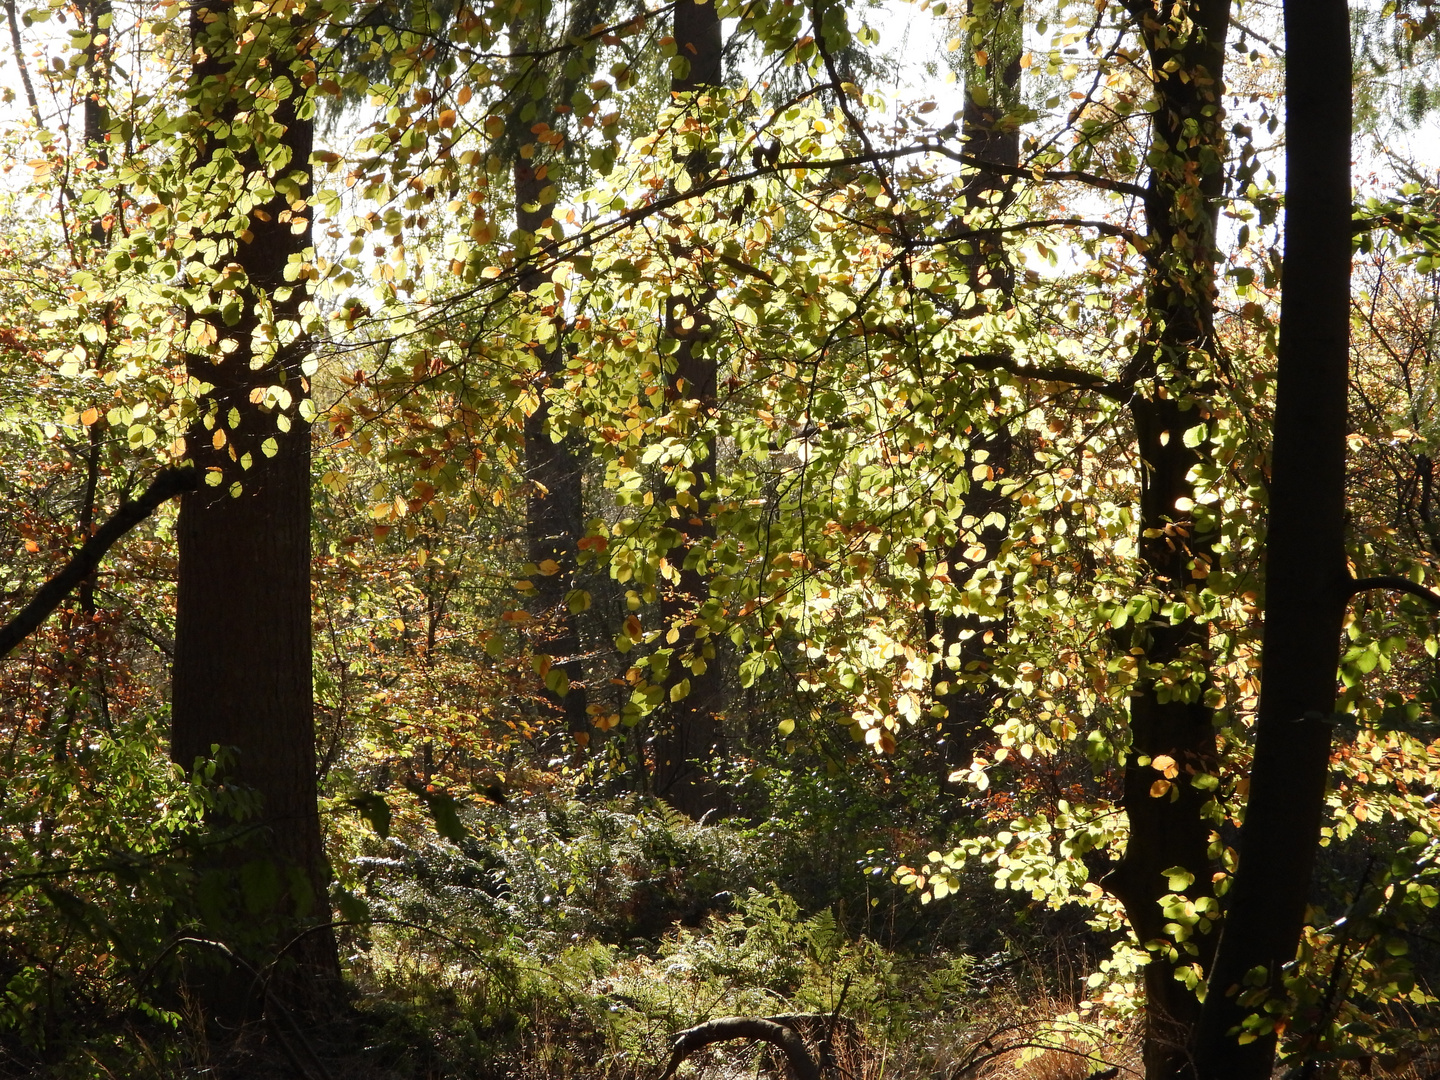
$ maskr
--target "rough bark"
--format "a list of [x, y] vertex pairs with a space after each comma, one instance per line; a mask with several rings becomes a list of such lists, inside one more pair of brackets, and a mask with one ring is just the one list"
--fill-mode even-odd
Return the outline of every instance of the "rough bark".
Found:
[[[306, 923], [328, 923], [327, 871], [317, 810], [310, 588], [310, 430], [298, 409], [309, 388], [300, 368], [309, 344], [303, 337], [265, 359], [257, 309], [270, 308], [277, 323], [297, 322], [305, 292], [303, 281], [285, 280], [287, 262], [310, 248], [309, 167], [314, 123], [298, 116], [296, 96], [274, 107], [272, 136], [289, 156], [270, 182], [277, 193], [251, 212], [230, 256], [245, 274], [244, 302], [227, 325], [218, 312], [192, 312], [192, 321], [207, 318], [235, 349], [187, 355], [187, 374], [210, 387], [200, 398], [186, 446], [203, 483], [182, 501], [177, 530], [179, 554], [171, 757], [187, 769], [218, 746], [234, 748], [230, 779], [252, 788], [262, 799], [251, 843], [224, 855], [222, 867], [267, 860], [278, 869], [284, 892], [274, 908], [276, 945], [284, 944]], [[242, 123], [241, 112], [258, 104], [242, 97], [232, 24], [240, 12], [229, 2], [194, 9], [191, 25], [198, 55], [189, 94], [196, 123], [206, 128]], [[294, 993], [318, 996], [339, 971], [333, 939], [327, 928], [305, 933], [287, 953], [308, 976], [291, 984]], [[229, 153], [217, 138], [200, 149], [199, 165], [216, 167], [210, 183], [230, 181]], [[208, 991], [232, 999], [212, 1002], [217, 1012], [243, 1010], [237, 979]], [[250, 141], [232, 160], [251, 177], [261, 172], [258, 148]], [[264, 408], [266, 389], [283, 386], [293, 398], [288, 410]], [[278, 28], [276, 34], [294, 46], [298, 27]], [[288, 73], [280, 55], [267, 61]]]
[[[665, 503], [677, 508], [671, 523], [680, 539], [667, 558], [680, 572], [680, 580], [662, 595], [663, 624], [677, 629], [666, 683], [668, 703], [658, 718], [653, 745], [655, 760], [652, 782], [655, 792], [677, 809], [695, 818], [729, 809], [729, 799], [710, 771], [721, 740], [722, 685], [714, 640], [701, 621], [701, 610], [709, 596], [707, 577], [695, 560], [714, 536], [708, 504], [716, 466], [714, 438], [692, 433], [696, 453], [695, 482], [685, 493], [668, 484], [663, 492]], [[717, 405], [717, 370], [714, 357], [702, 347], [707, 332], [702, 318], [706, 297], [672, 297], [666, 316], [666, 332], [678, 342], [667, 396], [671, 401], [698, 400], [697, 425], [703, 425]], [[674, 11], [674, 34], [678, 54], [690, 61], [687, 75], [672, 80], [671, 88], [676, 94], [697, 91], [721, 82], [721, 27], [714, 3], [679, 0]], [[686, 164], [697, 188], [708, 168], [702, 150]], [[670, 703], [669, 691], [687, 681], [688, 693]]]
[[1295, 959], [1322, 820], [1344, 608], [1352, 592], [1343, 549], [1349, 341], [1351, 62], [1347, 5], [1340, 0], [1286, 2], [1286, 210], [1277, 387], [1267, 539], [1263, 677], [1249, 795], [1223, 937], [1209, 982], [1199, 1041], [1199, 1073], [1203, 1080], [1259, 1080], [1271, 1074], [1277, 1039], [1265, 1022], [1254, 1028], [1255, 1040], [1241, 1046], [1234, 1030], [1264, 1004], [1283, 995], [1282, 968]]
[[[1189, 472], [1204, 460], [1204, 449], [1185, 446], [1184, 431], [1202, 422], [1205, 396], [1195, 385], [1209, 377], [1206, 355], [1213, 352], [1216, 205], [1223, 186], [1223, 133], [1220, 97], [1230, 0], [1132, 0], [1129, 6], [1145, 44], [1160, 106], [1153, 115], [1151, 150], [1152, 169], [1144, 202], [1151, 240], [1157, 254], [1147, 290], [1147, 334], [1123, 380], [1136, 388], [1129, 404], [1141, 466], [1139, 545], [1150, 582], [1166, 601], [1184, 603], [1187, 594], [1202, 585], [1213, 558], [1213, 532], [1200, 527], [1190, 509], [1195, 491]], [[1216, 741], [1211, 709], [1204, 703], [1207, 626], [1191, 618], [1174, 625], [1162, 616], [1119, 637], [1119, 647], [1143, 647], [1146, 666], [1190, 667], [1179, 694], [1154, 676], [1141, 677], [1130, 698], [1131, 747], [1124, 774], [1122, 800], [1131, 832], [1125, 853], [1104, 884], [1121, 901], [1141, 943], [1155, 943], [1145, 972], [1146, 1026], [1143, 1056], [1148, 1080], [1194, 1075], [1192, 1037], [1201, 1010], [1197, 995], [1175, 977], [1177, 967], [1210, 961], [1215, 935], [1197, 933], [1184, 944], [1174, 943], [1161, 904], [1166, 895], [1179, 892], [1192, 901], [1213, 895], [1209, 823], [1202, 814], [1210, 793], [1192, 785], [1195, 775], [1214, 773]], [[1171, 889], [1166, 871], [1178, 865], [1194, 879], [1184, 890]], [[1169, 781], [1152, 763], [1163, 756], [1175, 762]]]

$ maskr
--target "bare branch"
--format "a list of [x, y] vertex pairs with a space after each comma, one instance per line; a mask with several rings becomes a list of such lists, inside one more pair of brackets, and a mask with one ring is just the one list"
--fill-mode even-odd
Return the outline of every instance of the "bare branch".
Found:
[[192, 466], [162, 470], [138, 499], [125, 502], [110, 519], [100, 526], [58, 574], [45, 583], [26, 607], [0, 629], [0, 659], [7, 655], [42, 624], [71, 591], [94, 572], [107, 552], [117, 541], [147, 518], [165, 501], [197, 488], [197, 475]]
[[771, 1019], [756, 1017], [721, 1017], [679, 1032], [674, 1039], [670, 1060], [660, 1080], [670, 1080], [681, 1063], [703, 1048], [718, 1042], [742, 1039], [764, 1041], [777, 1047], [785, 1054], [798, 1080], [820, 1080], [820, 1071], [799, 1034], [793, 1029]]
[[1440, 609], [1440, 594], [1399, 576], [1375, 576], [1355, 579], [1351, 582], [1348, 596], [1352, 598], [1362, 592], [1381, 589], [1405, 593], [1421, 599], [1436, 609]]

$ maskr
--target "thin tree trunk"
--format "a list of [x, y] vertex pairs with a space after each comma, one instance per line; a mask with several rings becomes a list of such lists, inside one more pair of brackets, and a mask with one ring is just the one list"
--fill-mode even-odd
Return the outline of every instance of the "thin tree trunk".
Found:
[[15, 0], [3, 0], [15, 59], [31, 115], [37, 129], [44, 127], [39, 105], [24, 52], [17, 7]]
[[[1181, 604], [1201, 584], [1213, 561], [1214, 528], [1197, 523], [1191, 470], [1205, 460], [1205, 448], [1187, 446], [1184, 433], [1202, 422], [1205, 396], [1194, 384], [1211, 377], [1195, 356], [1213, 352], [1216, 204], [1223, 187], [1223, 133], [1220, 97], [1230, 0], [1132, 0], [1130, 7], [1146, 46], [1160, 106], [1154, 113], [1146, 215], [1157, 254], [1147, 292], [1147, 334], [1124, 379], [1136, 388], [1130, 407], [1141, 468], [1139, 546], [1152, 586], [1166, 602]], [[1194, 902], [1213, 895], [1208, 823], [1201, 810], [1212, 794], [1191, 781], [1214, 772], [1217, 748], [1211, 708], [1205, 704], [1207, 624], [1188, 618], [1174, 625], [1163, 614], [1116, 637], [1121, 647], [1143, 647], [1146, 665], [1192, 665], [1200, 671], [1178, 689], [1162, 680], [1142, 678], [1130, 697], [1131, 746], [1124, 774], [1122, 800], [1130, 828], [1126, 852], [1104, 885], [1121, 900], [1140, 943], [1160, 942], [1145, 970], [1146, 1025], [1143, 1055], [1147, 1080], [1193, 1076], [1192, 1035], [1201, 1010], [1197, 994], [1175, 977], [1177, 969], [1195, 963], [1208, 967], [1216, 935], [1198, 933], [1172, 950], [1162, 899], [1175, 892]], [[1167, 871], [1180, 866], [1192, 880], [1184, 888], [1173, 889]]]
[[[676, 808], [698, 819], [709, 811], [726, 812], [730, 801], [711, 771], [723, 733], [717, 713], [724, 707], [715, 638], [703, 628], [699, 613], [709, 595], [707, 579], [692, 557], [714, 537], [709, 505], [716, 469], [714, 438], [696, 437], [695, 483], [684, 493], [669, 485], [663, 492], [666, 504], [677, 506], [679, 517], [672, 522], [681, 539], [667, 557], [680, 572], [680, 582], [667, 590], [662, 599], [663, 625], [677, 629], [667, 682], [667, 707], [662, 711], [654, 741], [654, 791]], [[696, 424], [704, 424], [717, 405], [717, 369], [714, 357], [701, 347], [706, 333], [702, 318], [706, 297], [671, 297], [666, 329], [678, 342], [668, 396], [671, 401], [695, 400], [700, 403]], [[690, 62], [687, 76], [672, 80], [671, 90], [678, 93], [697, 91], [721, 82], [722, 31], [714, 2], [678, 1], [674, 13], [674, 34], [678, 53]], [[697, 181], [709, 169], [702, 149], [686, 166]], [[696, 500], [693, 505], [679, 506], [687, 493]]]
[[[303, 281], [285, 280], [286, 263], [310, 248], [312, 121], [297, 117], [297, 96], [275, 106], [278, 142], [289, 159], [269, 182], [277, 193], [252, 212], [230, 255], [249, 281], [227, 326], [217, 312], [191, 313], [192, 333], [205, 318], [235, 349], [187, 355], [187, 374], [211, 388], [202, 395], [186, 447], [205, 482], [181, 503], [178, 527], [179, 564], [172, 711], [172, 758], [187, 769], [217, 746], [234, 748], [229, 778], [256, 790], [262, 801], [254, 841], [222, 856], [221, 870], [247, 862], [275, 867], [280, 890], [273, 906], [278, 944], [291, 940], [301, 927], [317, 925], [287, 952], [307, 976], [288, 983], [288, 1004], [318, 1004], [339, 972], [333, 939], [328, 929], [327, 870], [317, 809], [310, 589], [310, 431], [298, 408], [310, 389], [300, 367], [310, 344], [303, 336], [266, 359], [258, 309], [269, 309], [276, 324], [298, 322], [305, 290]], [[192, 111], [211, 122], [239, 125], [253, 101], [242, 100], [233, 53], [242, 12], [229, 2], [194, 10], [191, 26], [199, 55], [189, 90]], [[236, 156], [249, 178], [262, 174], [260, 145]], [[276, 48], [268, 56], [269, 67], [245, 75], [288, 74], [285, 53]], [[274, 40], [293, 49], [301, 27], [271, 26]], [[289, 408], [265, 408], [268, 388], [279, 386], [291, 396]], [[218, 145], [203, 150], [198, 172], [226, 161]], [[221, 997], [249, 992], [243, 977], [211, 991]], [[244, 1001], [218, 1000], [206, 1004], [223, 1013], [244, 1009]], [[207, 178], [215, 186], [238, 180], [218, 170]], [[213, 197], [229, 199], [223, 187]]]
[[[1351, 587], [1343, 547], [1348, 378], [1351, 188], [1351, 57], [1347, 5], [1341, 0], [1287, 0], [1285, 5], [1286, 61], [1286, 215], [1276, 404], [1267, 538], [1263, 678], [1248, 802], [1239, 847], [1239, 863], [1227, 907], [1223, 939], [1210, 976], [1198, 1047], [1201, 1080], [1258, 1080], [1270, 1076], [1277, 1039], [1260, 1012], [1263, 995], [1283, 1000], [1282, 969], [1295, 959], [1322, 821], [1343, 617]], [[1243, 1023], [1257, 1038], [1241, 1046], [1234, 1030]], [[1262, 970], [1257, 990], [1246, 987], [1247, 975]]]
[[[109, 155], [105, 139], [109, 121], [108, 96], [110, 77], [110, 59], [114, 52], [110, 43], [112, 11], [112, 0], [90, 0], [85, 9], [87, 28], [90, 40], [85, 49], [85, 69], [87, 83], [84, 87], [83, 126], [86, 150], [101, 167], [109, 163]], [[106, 228], [98, 217], [92, 224], [90, 234], [94, 244], [103, 245], [106, 239]]]

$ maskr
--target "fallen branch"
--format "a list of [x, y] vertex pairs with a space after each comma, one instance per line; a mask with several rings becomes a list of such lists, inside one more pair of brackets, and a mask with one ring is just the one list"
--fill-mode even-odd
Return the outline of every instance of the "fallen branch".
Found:
[[26, 607], [0, 629], [0, 659], [6, 656], [40, 626], [71, 591], [94, 572], [107, 552], [117, 541], [147, 518], [163, 503], [179, 495], [197, 489], [197, 475], [192, 467], [163, 469], [137, 499], [123, 503], [113, 516], [98, 528], [58, 574], [45, 583]]
[[674, 1039], [670, 1060], [660, 1080], [670, 1080], [681, 1063], [698, 1051], [717, 1042], [744, 1039], [763, 1041], [779, 1048], [785, 1055], [797, 1080], [820, 1080], [820, 1070], [797, 1031], [775, 1020], [757, 1017], [721, 1017], [679, 1032]]

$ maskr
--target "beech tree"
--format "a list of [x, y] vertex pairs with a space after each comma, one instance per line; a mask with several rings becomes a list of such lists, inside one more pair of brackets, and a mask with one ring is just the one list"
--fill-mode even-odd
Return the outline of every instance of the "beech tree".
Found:
[[[1417, 674], [1371, 678], [1428, 634], [1409, 608], [1347, 618], [1354, 595], [1391, 589], [1428, 603], [1431, 555], [1398, 545], [1382, 560], [1347, 532], [1345, 512], [1351, 206], [1346, 8], [1287, 5], [1284, 200], [1265, 138], [1282, 130], [1263, 93], [1280, 61], [1228, 0], [1138, 0], [1029, 10], [1000, 0], [924, 16], [957, 53], [960, 90], [880, 79], [847, 58], [882, 41], [857, 5], [683, 0], [672, 8], [596, 15], [526, 48], [524, 25], [558, 17], [549, 6], [248, 11], [224, 4], [191, 13], [196, 64], [178, 77], [175, 116], [153, 121], [157, 148], [96, 160], [121, 228], [101, 274], [74, 272], [46, 332], [109, 345], [56, 344], [56, 377], [115, 386], [113, 425], [150, 464], [197, 471], [180, 510], [172, 755], [183, 766], [230, 747], [233, 777], [261, 796], [251, 839], [206, 867], [249, 877], [299, 943], [286, 954], [326, 977], [335, 973], [315, 776], [309, 565], [312, 421], [317, 380], [326, 383], [327, 491], [352, 490], [343, 461], [367, 458], [354, 516], [413, 545], [458, 522], [486, 534], [486, 570], [423, 548], [390, 555], [450, 576], [493, 574], [496, 599], [467, 613], [465, 641], [442, 642], [432, 604], [425, 662], [447, 647], [490, 697], [488, 718], [535, 711], [512, 675], [538, 673], [571, 736], [618, 728], [652, 735], [654, 792], [693, 818], [726, 808], [722, 719], [748, 693], [784, 703], [762, 734], [843, 769], [827, 733], [840, 728], [863, 754], [944, 738], [950, 838], [895, 871], [929, 903], [960, 889], [977, 863], [1001, 886], [1054, 908], [1076, 904], [1111, 942], [1067, 1031], [1098, 1040], [1145, 1008], [1144, 1067], [1151, 1078], [1265, 1076], [1277, 1054], [1361, 1052], [1380, 1036], [1343, 1032], [1326, 978], [1345, 967], [1347, 929], [1305, 921], [1318, 843], [1343, 844], [1386, 781], [1357, 761], [1377, 752], [1408, 778], [1385, 795], [1388, 814], [1412, 829], [1376, 890], [1397, 898], [1366, 942], [1366, 979], [1383, 986], [1385, 937], [1434, 899], [1420, 852], [1439, 830], [1424, 742], [1385, 729], [1386, 717], [1429, 708]], [[443, 838], [462, 842], [461, 797], [427, 755], [423, 772], [338, 796], [382, 831], [396, 784], [427, 805]], [[590, 603], [579, 574], [608, 574], [626, 610], [591, 615], [625, 660], [610, 678], [587, 678], [575, 616]], [[1376, 196], [1360, 228], [1434, 253], [1429, 206]], [[318, 147], [311, 111], [318, 95], [352, 102], [332, 149]], [[369, 633], [377, 652], [411, 634], [404, 613]], [[744, 63], [722, 80], [722, 26]]]
[[1345, 566], [1345, 460], [1348, 417], [1351, 250], [1351, 102], [1349, 12], [1345, 3], [1285, 4], [1286, 60], [1287, 188], [1274, 429], [1266, 537], [1265, 629], [1261, 656], [1264, 673], [1256, 721], [1255, 750], [1235, 880], [1226, 904], [1225, 931], [1208, 980], [1205, 1008], [1196, 1040], [1197, 1075], [1204, 1078], [1270, 1076], [1275, 1054], [1278, 1004], [1283, 1009], [1285, 968], [1295, 960], [1324, 814], [1342, 625], [1346, 605], [1357, 592], [1381, 582], [1356, 582]]
[[183, 767], [210, 756], [215, 746], [234, 748], [232, 779], [252, 787], [261, 798], [255, 836], [238, 858], [272, 879], [273, 901], [285, 920], [312, 920], [322, 927], [302, 936], [292, 956], [317, 977], [336, 978], [339, 969], [328, 924], [328, 879], [317, 810], [310, 586], [310, 417], [308, 373], [313, 373], [306, 282], [311, 275], [313, 108], [303, 88], [313, 81], [314, 16], [260, 17], [226, 6], [193, 9], [190, 26], [197, 57], [186, 95], [191, 179], [179, 202], [210, 228], [188, 238], [187, 271], [192, 276], [185, 371], [195, 396], [184, 450], [202, 477], [198, 490], [182, 499], [177, 529], [178, 569], [171, 753]]

